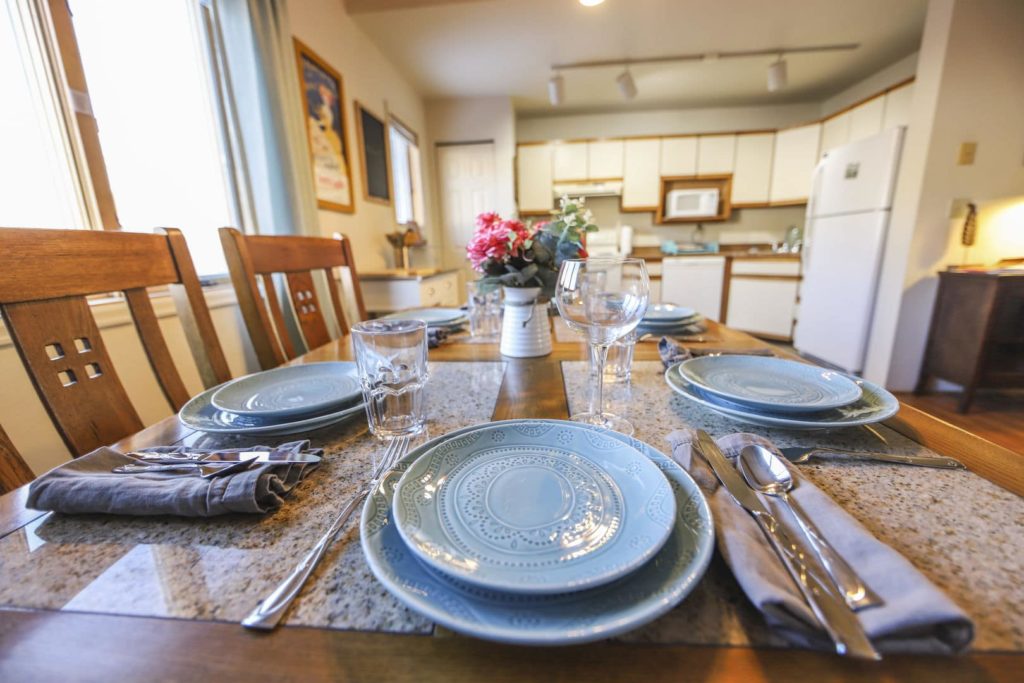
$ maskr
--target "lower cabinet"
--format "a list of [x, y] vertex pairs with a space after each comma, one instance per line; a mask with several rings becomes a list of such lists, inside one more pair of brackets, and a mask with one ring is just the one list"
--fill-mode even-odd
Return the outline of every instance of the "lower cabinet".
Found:
[[746, 261], [737, 258], [733, 264], [729, 283], [726, 322], [730, 327], [751, 333], [786, 341], [791, 340], [797, 306], [800, 262], [796, 260], [774, 260]]
[[724, 286], [725, 264], [727, 258], [719, 256], [695, 256], [691, 257], [669, 257], [662, 260], [660, 298], [662, 302], [693, 308], [706, 317], [715, 320], [720, 320], [722, 295]]
[[458, 272], [453, 270], [426, 276], [373, 274], [361, 277], [361, 286], [367, 311], [374, 313], [387, 313], [410, 308], [436, 306], [455, 307], [461, 305]]

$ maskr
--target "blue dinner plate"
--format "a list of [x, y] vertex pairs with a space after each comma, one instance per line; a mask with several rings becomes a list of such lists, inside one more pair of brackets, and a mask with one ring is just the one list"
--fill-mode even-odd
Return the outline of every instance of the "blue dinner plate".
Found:
[[643, 317], [643, 322], [665, 322], [665, 323], [682, 321], [698, 315], [695, 309], [690, 308], [670, 303], [654, 303], [649, 305]]
[[558, 424], [512, 423], [482, 425], [427, 449], [402, 477], [395, 491], [394, 512], [396, 526], [407, 546], [426, 564], [450, 576], [486, 588], [508, 592], [557, 593], [584, 589], [612, 581], [640, 567], [661, 548], [670, 534], [675, 514], [675, 501], [665, 475], [642, 453], [628, 444], [571, 422]]
[[303, 415], [309, 416], [336, 411], [347, 404], [351, 404], [362, 393], [355, 362], [332, 362], [312, 363], [281, 367], [235, 379], [223, 385], [212, 394], [211, 402], [217, 409], [237, 414], [275, 419]]
[[[676, 519], [671, 533], [659, 552], [638, 570], [610, 583], [592, 589], [558, 594], [523, 594], [485, 589], [447, 575], [422, 563], [404, 542], [395, 525], [392, 510], [395, 486], [403, 473], [427, 450], [479, 427], [472, 427], [442, 436], [414, 450], [383, 478], [364, 505], [360, 526], [363, 551], [372, 572], [390, 592], [410, 608], [455, 631], [488, 640], [527, 645], [560, 645], [605, 639], [638, 627], [670, 611], [691, 592], [708, 567], [714, 544], [714, 529], [709, 505], [693, 479], [674, 462], [651, 446], [631, 437], [569, 422], [632, 446], [649, 458], [667, 478], [675, 499]], [[546, 426], [552, 429], [568, 423], [554, 420], [516, 421], [493, 423]]]
[[679, 372], [680, 363], [666, 370], [665, 380], [672, 389], [686, 398], [713, 411], [739, 421], [760, 426], [796, 430], [807, 430], [830, 429], [866, 425], [889, 419], [899, 411], [899, 402], [890, 392], [871, 382], [857, 378], [851, 378], [862, 390], [861, 398], [853, 403], [835, 409], [803, 414], [778, 414], [733, 403], [715, 396], [703, 393], [700, 389], [687, 382]]

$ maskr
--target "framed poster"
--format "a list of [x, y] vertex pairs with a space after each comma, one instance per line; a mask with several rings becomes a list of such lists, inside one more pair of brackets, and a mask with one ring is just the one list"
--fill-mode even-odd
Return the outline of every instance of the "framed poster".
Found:
[[295, 47], [316, 197], [320, 208], [349, 213], [354, 212], [354, 201], [349, 151], [344, 119], [344, 96], [342, 76], [297, 39], [293, 39]]
[[387, 127], [382, 118], [375, 115], [356, 100], [354, 104], [356, 118], [357, 136], [360, 147], [360, 164], [363, 180], [363, 195], [365, 200], [391, 205], [388, 134]]

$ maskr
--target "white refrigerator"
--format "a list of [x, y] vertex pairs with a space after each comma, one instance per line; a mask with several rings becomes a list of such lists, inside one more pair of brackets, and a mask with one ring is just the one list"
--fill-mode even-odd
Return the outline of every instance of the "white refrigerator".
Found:
[[879, 134], [830, 151], [816, 167], [807, 208], [798, 318], [794, 334], [794, 346], [800, 353], [855, 374], [863, 371], [900, 157], [905, 128], [894, 127]]

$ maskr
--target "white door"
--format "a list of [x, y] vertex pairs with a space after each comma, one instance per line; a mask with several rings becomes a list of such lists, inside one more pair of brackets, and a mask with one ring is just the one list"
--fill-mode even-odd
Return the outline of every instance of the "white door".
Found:
[[660, 139], [631, 139], [625, 141], [624, 152], [623, 186], [620, 207], [624, 210], [655, 210], [660, 202]]
[[737, 136], [731, 200], [734, 206], [738, 204], [767, 202], [769, 194], [775, 134], [765, 134], [743, 135]]
[[548, 213], [553, 207], [553, 144], [524, 144], [517, 147], [517, 205], [520, 214], [535, 213]]
[[554, 145], [553, 152], [553, 181], [577, 181], [586, 180], [588, 176], [588, 144], [584, 142], [578, 143], [562, 143]]
[[779, 131], [776, 136], [770, 193], [770, 201], [777, 202], [806, 201], [810, 192], [812, 175], [819, 156], [819, 148], [821, 124], [813, 124], [805, 126]]
[[705, 175], [725, 174], [733, 172], [735, 156], [736, 136], [732, 135], [711, 135], [698, 137], [697, 162], [697, 175]]
[[719, 321], [724, 283], [725, 257], [715, 257], [679, 257], [665, 258], [662, 263], [661, 301], [693, 308], [708, 318]]
[[444, 254], [443, 261], [446, 267], [458, 267], [469, 268], [465, 248], [475, 229], [475, 218], [479, 213], [494, 210], [496, 203], [495, 149], [493, 142], [480, 144], [448, 145], [437, 147], [437, 165], [439, 173], [439, 186], [441, 201]]
[[598, 141], [587, 143], [588, 151], [587, 155], [588, 159], [587, 178], [593, 180], [621, 179], [623, 175], [623, 168], [624, 146], [622, 140], [612, 140], [610, 141]]
[[660, 160], [660, 174], [667, 177], [676, 176], [692, 176], [697, 174], [697, 137], [692, 135], [687, 137], [666, 137], [661, 139]]
[[825, 216], [888, 208], [891, 204], [894, 189], [904, 128], [897, 127], [871, 137], [847, 144], [828, 153], [816, 173], [813, 206], [814, 216]]
[[800, 287], [800, 303], [794, 335], [794, 346], [799, 351], [854, 373], [862, 371], [874, 305], [879, 271], [889, 215], [887, 210], [812, 219], [808, 226], [809, 243], [803, 253], [803, 277]]

